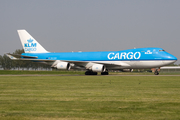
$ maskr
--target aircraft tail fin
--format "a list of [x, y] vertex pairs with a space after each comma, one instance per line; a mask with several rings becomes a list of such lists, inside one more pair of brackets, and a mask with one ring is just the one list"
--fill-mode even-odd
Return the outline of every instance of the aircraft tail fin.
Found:
[[45, 53], [49, 52], [45, 50], [32, 36], [25, 30], [17, 30], [18, 33], [22, 44], [23, 48], [26, 54], [27, 53]]

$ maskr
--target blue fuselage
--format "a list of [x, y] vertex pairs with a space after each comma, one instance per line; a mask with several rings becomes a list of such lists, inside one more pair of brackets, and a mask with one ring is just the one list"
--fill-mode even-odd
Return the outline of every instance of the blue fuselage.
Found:
[[26, 56], [39, 57], [36, 59], [49, 60], [56, 60], [75, 61], [152, 61], [167, 60], [165, 61], [172, 60], [176, 60], [178, 59], [174, 56], [168, 53], [162, 49], [160, 48], [136, 48], [138, 49], [133, 49], [118, 51], [114, 51], [96, 52], [71, 52], [53, 53], [23, 53], [22, 55]]

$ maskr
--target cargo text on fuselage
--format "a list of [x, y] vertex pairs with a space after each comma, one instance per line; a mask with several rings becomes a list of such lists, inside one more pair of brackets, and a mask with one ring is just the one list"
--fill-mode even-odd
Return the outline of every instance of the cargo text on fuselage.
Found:
[[140, 59], [141, 55], [141, 53], [139, 52], [134, 52], [136, 53], [130, 52], [126, 53], [128, 52], [116, 53], [112, 52], [108, 54], [107, 57], [109, 60], [122, 59]]

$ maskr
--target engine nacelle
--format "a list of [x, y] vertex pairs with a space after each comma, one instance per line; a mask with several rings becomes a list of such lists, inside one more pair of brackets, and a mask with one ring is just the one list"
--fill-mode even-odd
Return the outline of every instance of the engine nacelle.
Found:
[[59, 62], [57, 65], [57, 69], [68, 70], [70, 70], [70, 63], [66, 62]]
[[92, 71], [95, 72], [104, 72], [105, 70], [105, 69], [104, 65], [100, 64], [94, 64], [92, 67]]

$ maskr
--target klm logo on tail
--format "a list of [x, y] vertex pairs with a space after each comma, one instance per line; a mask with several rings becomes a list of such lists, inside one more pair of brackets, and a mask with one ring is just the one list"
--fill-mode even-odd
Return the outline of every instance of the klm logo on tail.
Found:
[[37, 50], [36, 46], [37, 48], [37, 43], [33, 43], [34, 40], [30, 38], [30, 39], [27, 40], [28, 43], [24, 43], [25, 52], [26, 51], [36, 51]]

